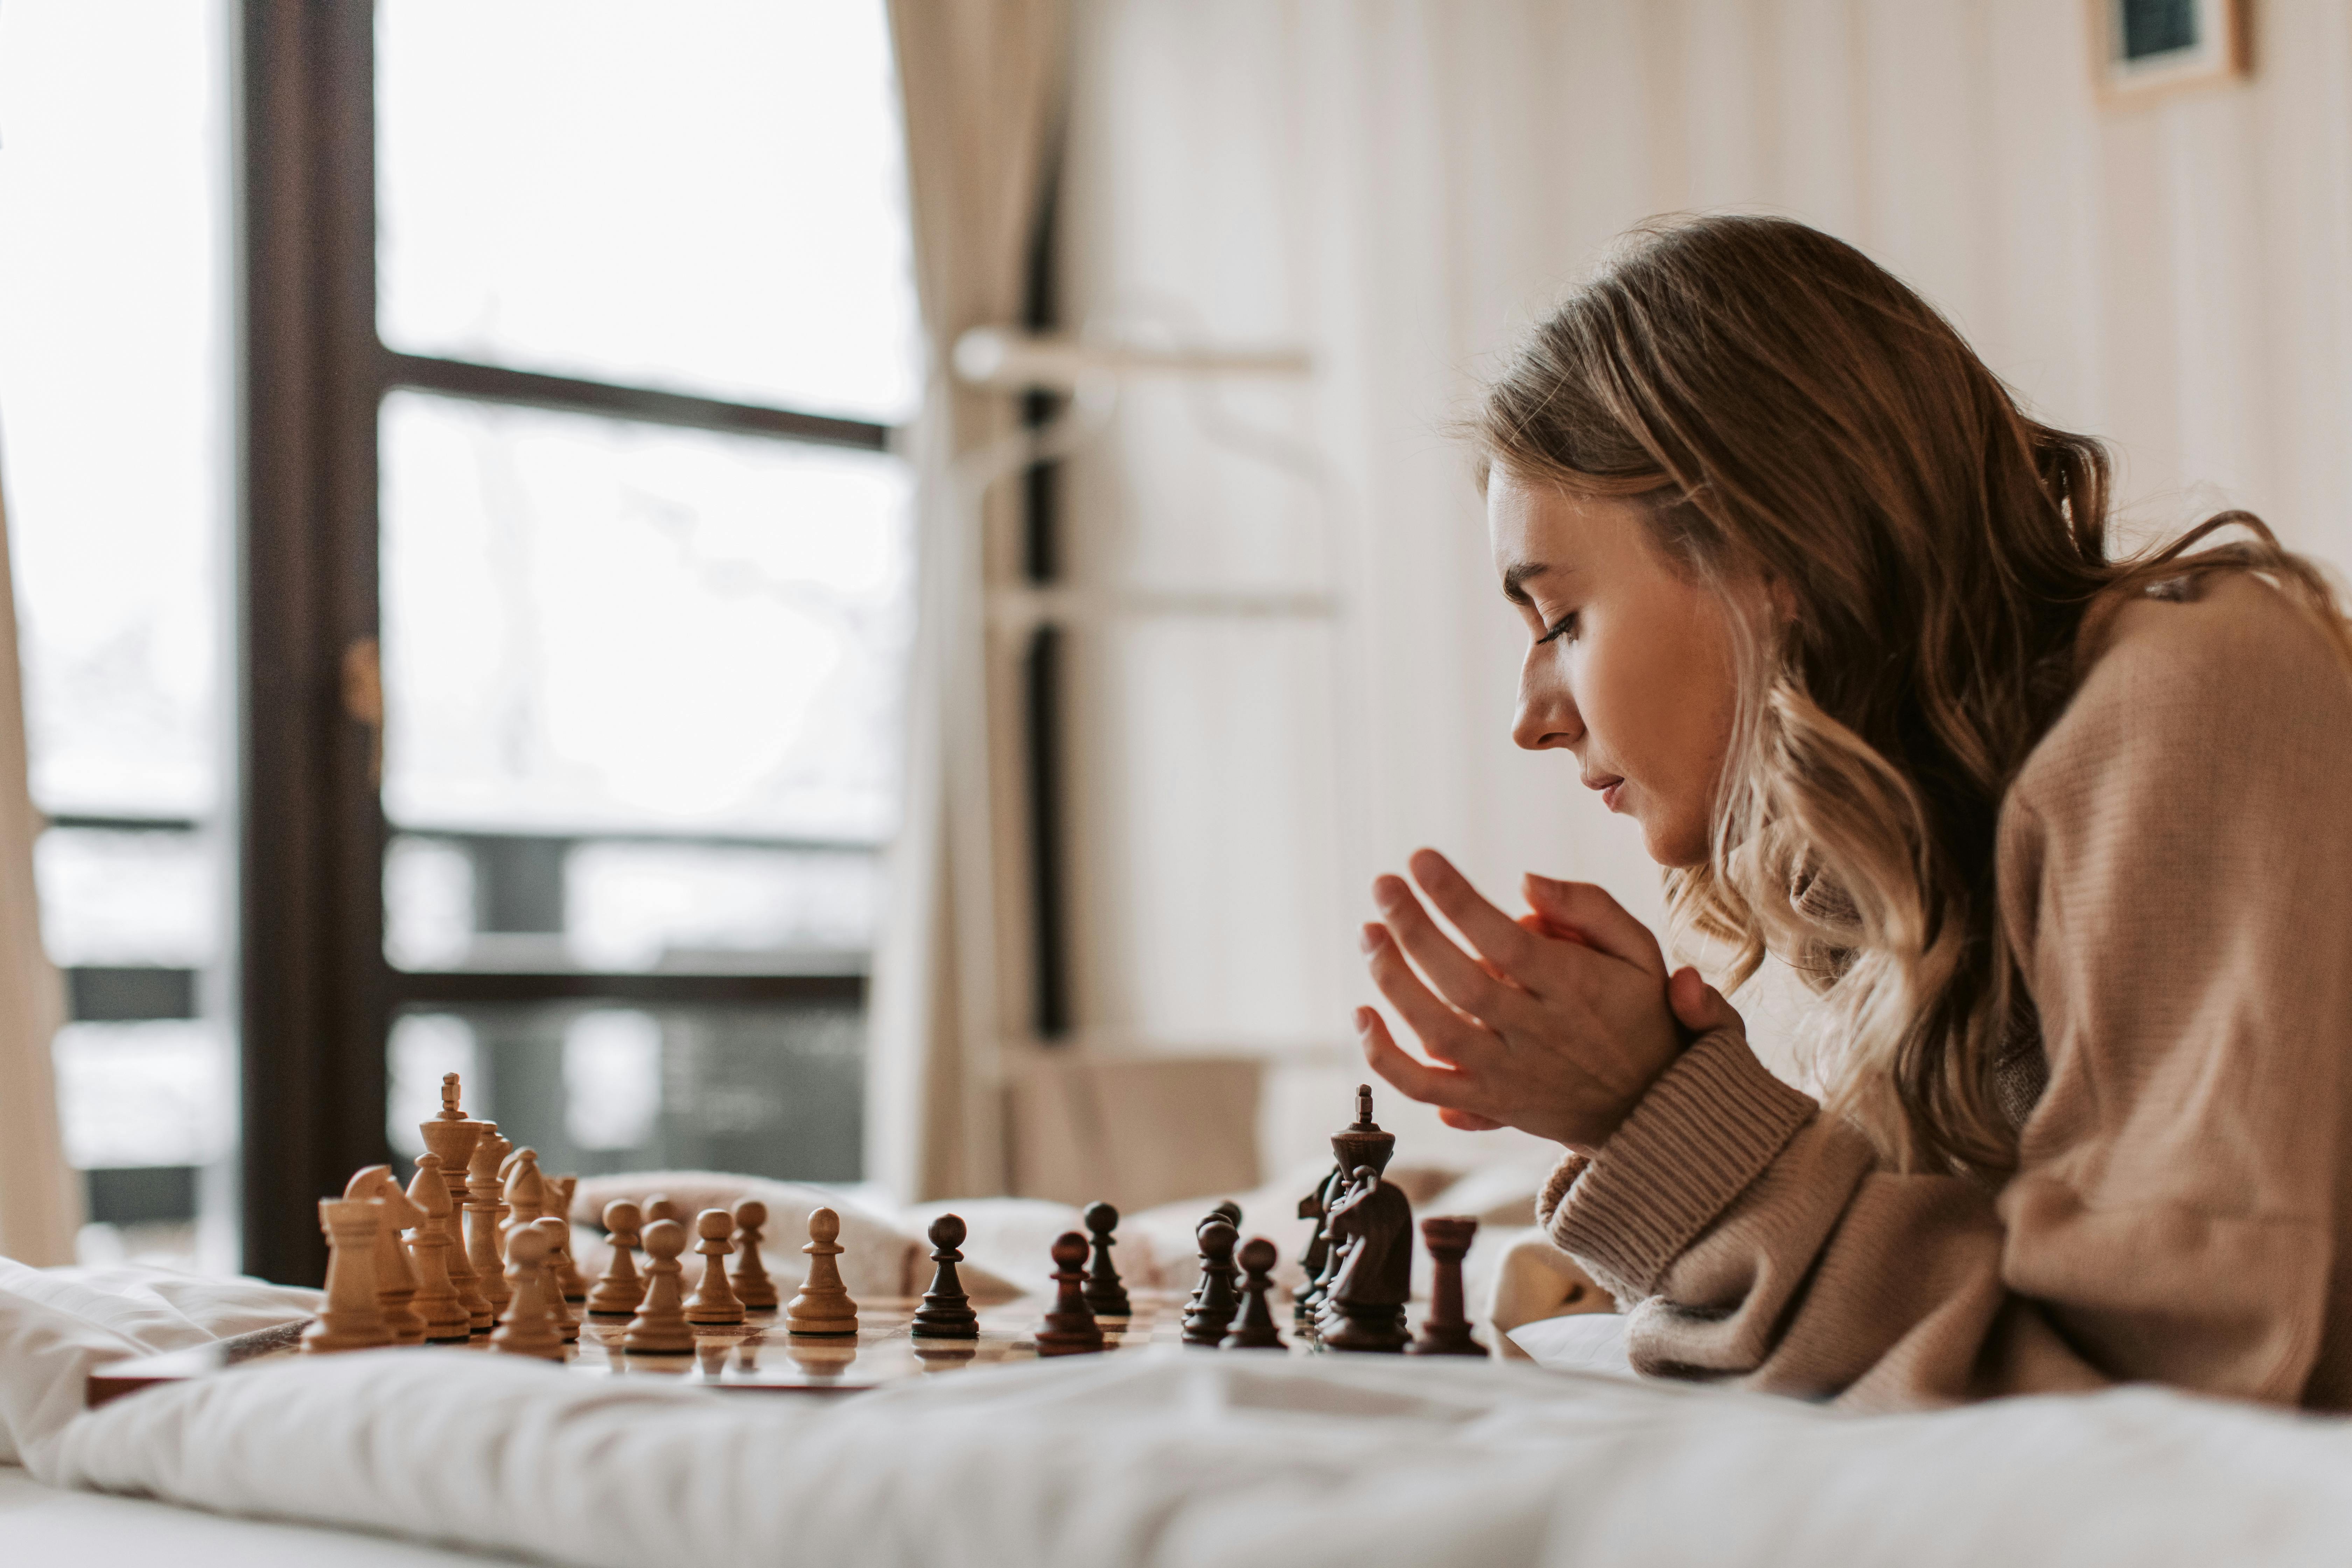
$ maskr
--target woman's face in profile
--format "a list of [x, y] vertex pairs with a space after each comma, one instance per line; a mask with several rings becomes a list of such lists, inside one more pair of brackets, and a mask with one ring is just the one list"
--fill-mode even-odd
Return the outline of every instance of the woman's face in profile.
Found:
[[1691, 866], [1706, 861], [1713, 805], [1732, 731], [1736, 704], [1731, 613], [1717, 596], [1676, 571], [1651, 544], [1641, 503], [1626, 500], [1578, 498], [1521, 480], [1498, 466], [1489, 477], [1487, 498], [1490, 535], [1506, 596], [1518, 607], [1531, 636], [1520, 679], [1514, 739], [1524, 749], [1567, 749], [1578, 759], [1581, 781], [1642, 826], [1648, 853], [1663, 865]]

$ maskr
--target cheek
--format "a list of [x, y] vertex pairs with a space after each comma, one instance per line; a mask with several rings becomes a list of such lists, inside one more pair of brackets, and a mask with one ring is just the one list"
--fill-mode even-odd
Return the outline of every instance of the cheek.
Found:
[[1586, 716], [1596, 738], [1668, 816], [1697, 818], [1702, 831], [1730, 737], [1735, 703], [1727, 637], [1720, 608], [1710, 598], [1692, 593], [1645, 606], [1648, 613], [1629, 616], [1616, 636], [1595, 639], [1588, 659]]

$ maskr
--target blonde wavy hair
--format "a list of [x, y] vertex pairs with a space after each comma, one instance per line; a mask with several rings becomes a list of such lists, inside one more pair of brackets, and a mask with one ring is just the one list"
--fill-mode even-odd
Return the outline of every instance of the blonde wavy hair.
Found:
[[[1638, 228], [1528, 337], [1487, 394], [1474, 431], [1487, 462], [1577, 495], [1639, 498], [1656, 546], [1733, 607], [1740, 701], [1704, 864], [1666, 873], [1675, 923], [1731, 945], [1727, 990], [1778, 953], [1821, 994], [1819, 1068], [1829, 1105], [1864, 1128], [1895, 1168], [1997, 1175], [2014, 1168], [2017, 1128], [2000, 1080], [2039, 1037], [2014, 944], [2000, 921], [1994, 876], [1998, 809], [2004, 793], [2071, 691], [2085, 626], [2129, 590], [2193, 571], [2255, 570], [2326, 627], [2352, 668], [2352, 637], [2326, 580], [2249, 513], [2222, 513], [2159, 552], [2109, 557], [2110, 461], [2098, 441], [2035, 422], [1932, 306], [1853, 247], [1790, 220], [1710, 215]], [[2189, 554], [2215, 531], [2233, 524], [2248, 541]]]

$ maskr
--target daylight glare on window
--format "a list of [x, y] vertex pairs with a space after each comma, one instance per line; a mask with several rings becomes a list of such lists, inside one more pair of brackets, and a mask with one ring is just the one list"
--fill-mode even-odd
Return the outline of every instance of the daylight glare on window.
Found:
[[63, 973], [69, 1016], [53, 1047], [67, 1154], [87, 1181], [82, 1258], [223, 1264], [235, 1255], [224, 1204], [236, 1136], [235, 1049], [224, 1015], [228, 899], [226, 608], [232, 412], [227, 11], [208, 0], [157, 0], [99, 6], [74, 0], [10, 0], [0, 7], [0, 466], [22, 649], [31, 795], [54, 826], [34, 846], [45, 946]]
[[663, 7], [608, 0], [383, 0], [377, 25], [380, 332], [395, 350], [893, 422], [909, 416], [919, 394], [900, 135], [884, 7], [868, 0], [709, 0]]
[[383, 421], [383, 633], [389, 723], [384, 794], [387, 816], [403, 827], [586, 832], [635, 827], [691, 828], [871, 843], [888, 832], [896, 806], [898, 694], [911, 584], [903, 464], [886, 457], [399, 393], [386, 401]]

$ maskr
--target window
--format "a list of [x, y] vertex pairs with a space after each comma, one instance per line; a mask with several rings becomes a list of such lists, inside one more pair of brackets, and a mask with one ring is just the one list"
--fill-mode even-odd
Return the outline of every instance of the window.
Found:
[[230, 496], [228, 15], [222, 4], [154, 0], [125, 9], [62, 0], [14, 0], [0, 8], [0, 482], [5, 488], [23, 647], [33, 801], [52, 824], [35, 847], [46, 943], [66, 978], [69, 1019], [54, 1044], [68, 1156], [87, 1175], [86, 1261], [134, 1258], [210, 1267], [231, 1266], [236, 1066], [228, 1018], [229, 915], [227, 548]]
[[881, 850], [897, 825], [900, 700], [912, 611], [908, 477], [889, 447], [919, 393], [897, 108], [880, 0], [642, 5], [383, 0], [373, 11], [250, 0], [246, 8], [247, 436], [245, 963], [247, 1266], [281, 1279], [316, 1272], [316, 1227], [300, 1201], [384, 1149], [410, 1152], [442, 1071], [467, 1073], [469, 1106], [563, 1170], [701, 1164], [818, 1180], [860, 1175], [863, 996]]

